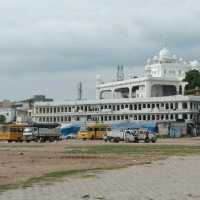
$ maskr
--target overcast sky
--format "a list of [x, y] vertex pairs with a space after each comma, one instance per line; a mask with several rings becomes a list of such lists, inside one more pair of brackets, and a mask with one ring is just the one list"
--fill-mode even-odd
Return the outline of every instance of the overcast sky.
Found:
[[5, 0], [0, 0], [0, 77], [1, 81], [0, 88], [0, 99], [20, 100], [35, 94], [44, 94], [57, 100], [74, 99], [77, 97], [77, 83], [82, 80], [84, 88], [84, 97], [88, 99], [95, 99], [95, 80], [97, 74], [101, 74], [105, 80], [111, 79], [116, 70], [117, 64], [124, 64], [127, 73], [132, 73], [137, 74], [143, 72], [143, 67], [147, 59], [157, 53], [166, 43], [168, 48], [179, 56], [189, 59], [200, 59], [200, 0], [194, 0], [99, 0]]

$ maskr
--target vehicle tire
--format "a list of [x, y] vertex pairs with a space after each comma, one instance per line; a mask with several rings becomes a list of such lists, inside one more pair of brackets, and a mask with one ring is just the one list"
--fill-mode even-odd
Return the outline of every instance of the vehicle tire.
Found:
[[152, 139], [152, 141], [150, 142], [155, 143], [156, 141], [156, 139]]
[[139, 143], [139, 139], [137, 138], [135, 138], [135, 143]]
[[119, 143], [119, 139], [118, 138], [114, 138], [113, 141], [115, 143]]
[[91, 140], [94, 140], [95, 138], [94, 134], [93, 136], [92, 134]]
[[144, 143], [149, 143], [150, 141], [150, 140], [147, 136], [144, 141], [146, 142]]

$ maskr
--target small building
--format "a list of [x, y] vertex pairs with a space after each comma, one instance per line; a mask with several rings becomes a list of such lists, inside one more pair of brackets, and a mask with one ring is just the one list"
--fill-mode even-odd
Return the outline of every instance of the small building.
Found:
[[0, 101], [0, 108], [11, 108], [12, 106], [12, 102], [9, 100], [2, 100], [4, 101]]
[[31, 122], [32, 120], [32, 116], [31, 118], [32, 112], [32, 111], [34, 103], [39, 102], [51, 102], [54, 100], [50, 98], [46, 98], [46, 96], [44, 95], [34, 95], [33, 97], [23, 100], [13, 103], [12, 107], [15, 108], [16, 112], [16, 121], [21, 122]]

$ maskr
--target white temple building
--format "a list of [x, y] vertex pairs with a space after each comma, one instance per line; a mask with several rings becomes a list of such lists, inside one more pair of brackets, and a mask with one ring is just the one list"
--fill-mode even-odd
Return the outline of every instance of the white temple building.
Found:
[[169, 96], [180, 95], [184, 94], [186, 84], [183, 80], [185, 77], [185, 73], [191, 69], [200, 69], [198, 61], [193, 61], [189, 63], [185, 62], [182, 58], [178, 59], [176, 55], [172, 55], [168, 49], [165, 48], [160, 51], [158, 55], [154, 56], [153, 59], [148, 59], [145, 68], [145, 77], [133, 78], [129, 79], [115, 82], [103, 83], [100, 76], [97, 77], [96, 98], [99, 99], [104, 99], [111, 98], [109, 99], [128, 98], [145, 98], [156, 97]]
[[197, 119], [200, 111], [200, 96], [185, 96], [184, 93], [187, 82], [183, 81], [186, 72], [192, 69], [200, 70], [200, 65], [198, 61], [187, 61], [172, 54], [167, 48], [163, 48], [160, 52], [151, 59], [148, 59], [144, 68], [144, 77], [131, 77], [125, 80], [122, 68], [120, 66], [119, 68], [116, 80], [109, 82], [104, 82], [99, 74], [97, 75], [96, 88], [96, 100], [92, 101], [86, 100], [74, 101], [70, 102], [66, 101], [61, 102], [35, 103], [32, 116], [34, 121], [38, 122], [49, 123], [55, 122], [58, 123], [68, 123], [72, 121], [79, 121], [83, 122], [92, 121], [98, 121], [110, 123], [117, 121], [122, 121], [126, 120], [131, 121], [146, 121], [150, 120], [161, 121], [175, 121], [179, 120], [186, 121], [193, 121]]

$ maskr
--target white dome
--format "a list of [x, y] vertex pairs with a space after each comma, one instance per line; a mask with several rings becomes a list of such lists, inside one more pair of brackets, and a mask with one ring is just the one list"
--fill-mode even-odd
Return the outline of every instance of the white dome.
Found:
[[155, 55], [153, 58], [154, 61], [157, 61], [158, 59], [157, 55], [156, 57]]
[[179, 61], [182, 62], [183, 62], [183, 58], [179, 58]]
[[194, 61], [190, 61], [190, 65], [193, 67], [199, 67], [200, 65], [198, 61], [196, 60], [192, 60]]
[[177, 57], [174, 53], [172, 57], [174, 60], [177, 60]]
[[164, 48], [160, 50], [159, 55], [159, 59], [163, 61], [166, 60], [171, 60], [172, 59], [170, 51], [166, 48]]
[[149, 64], [151, 63], [151, 59], [147, 59], [146, 63]]

